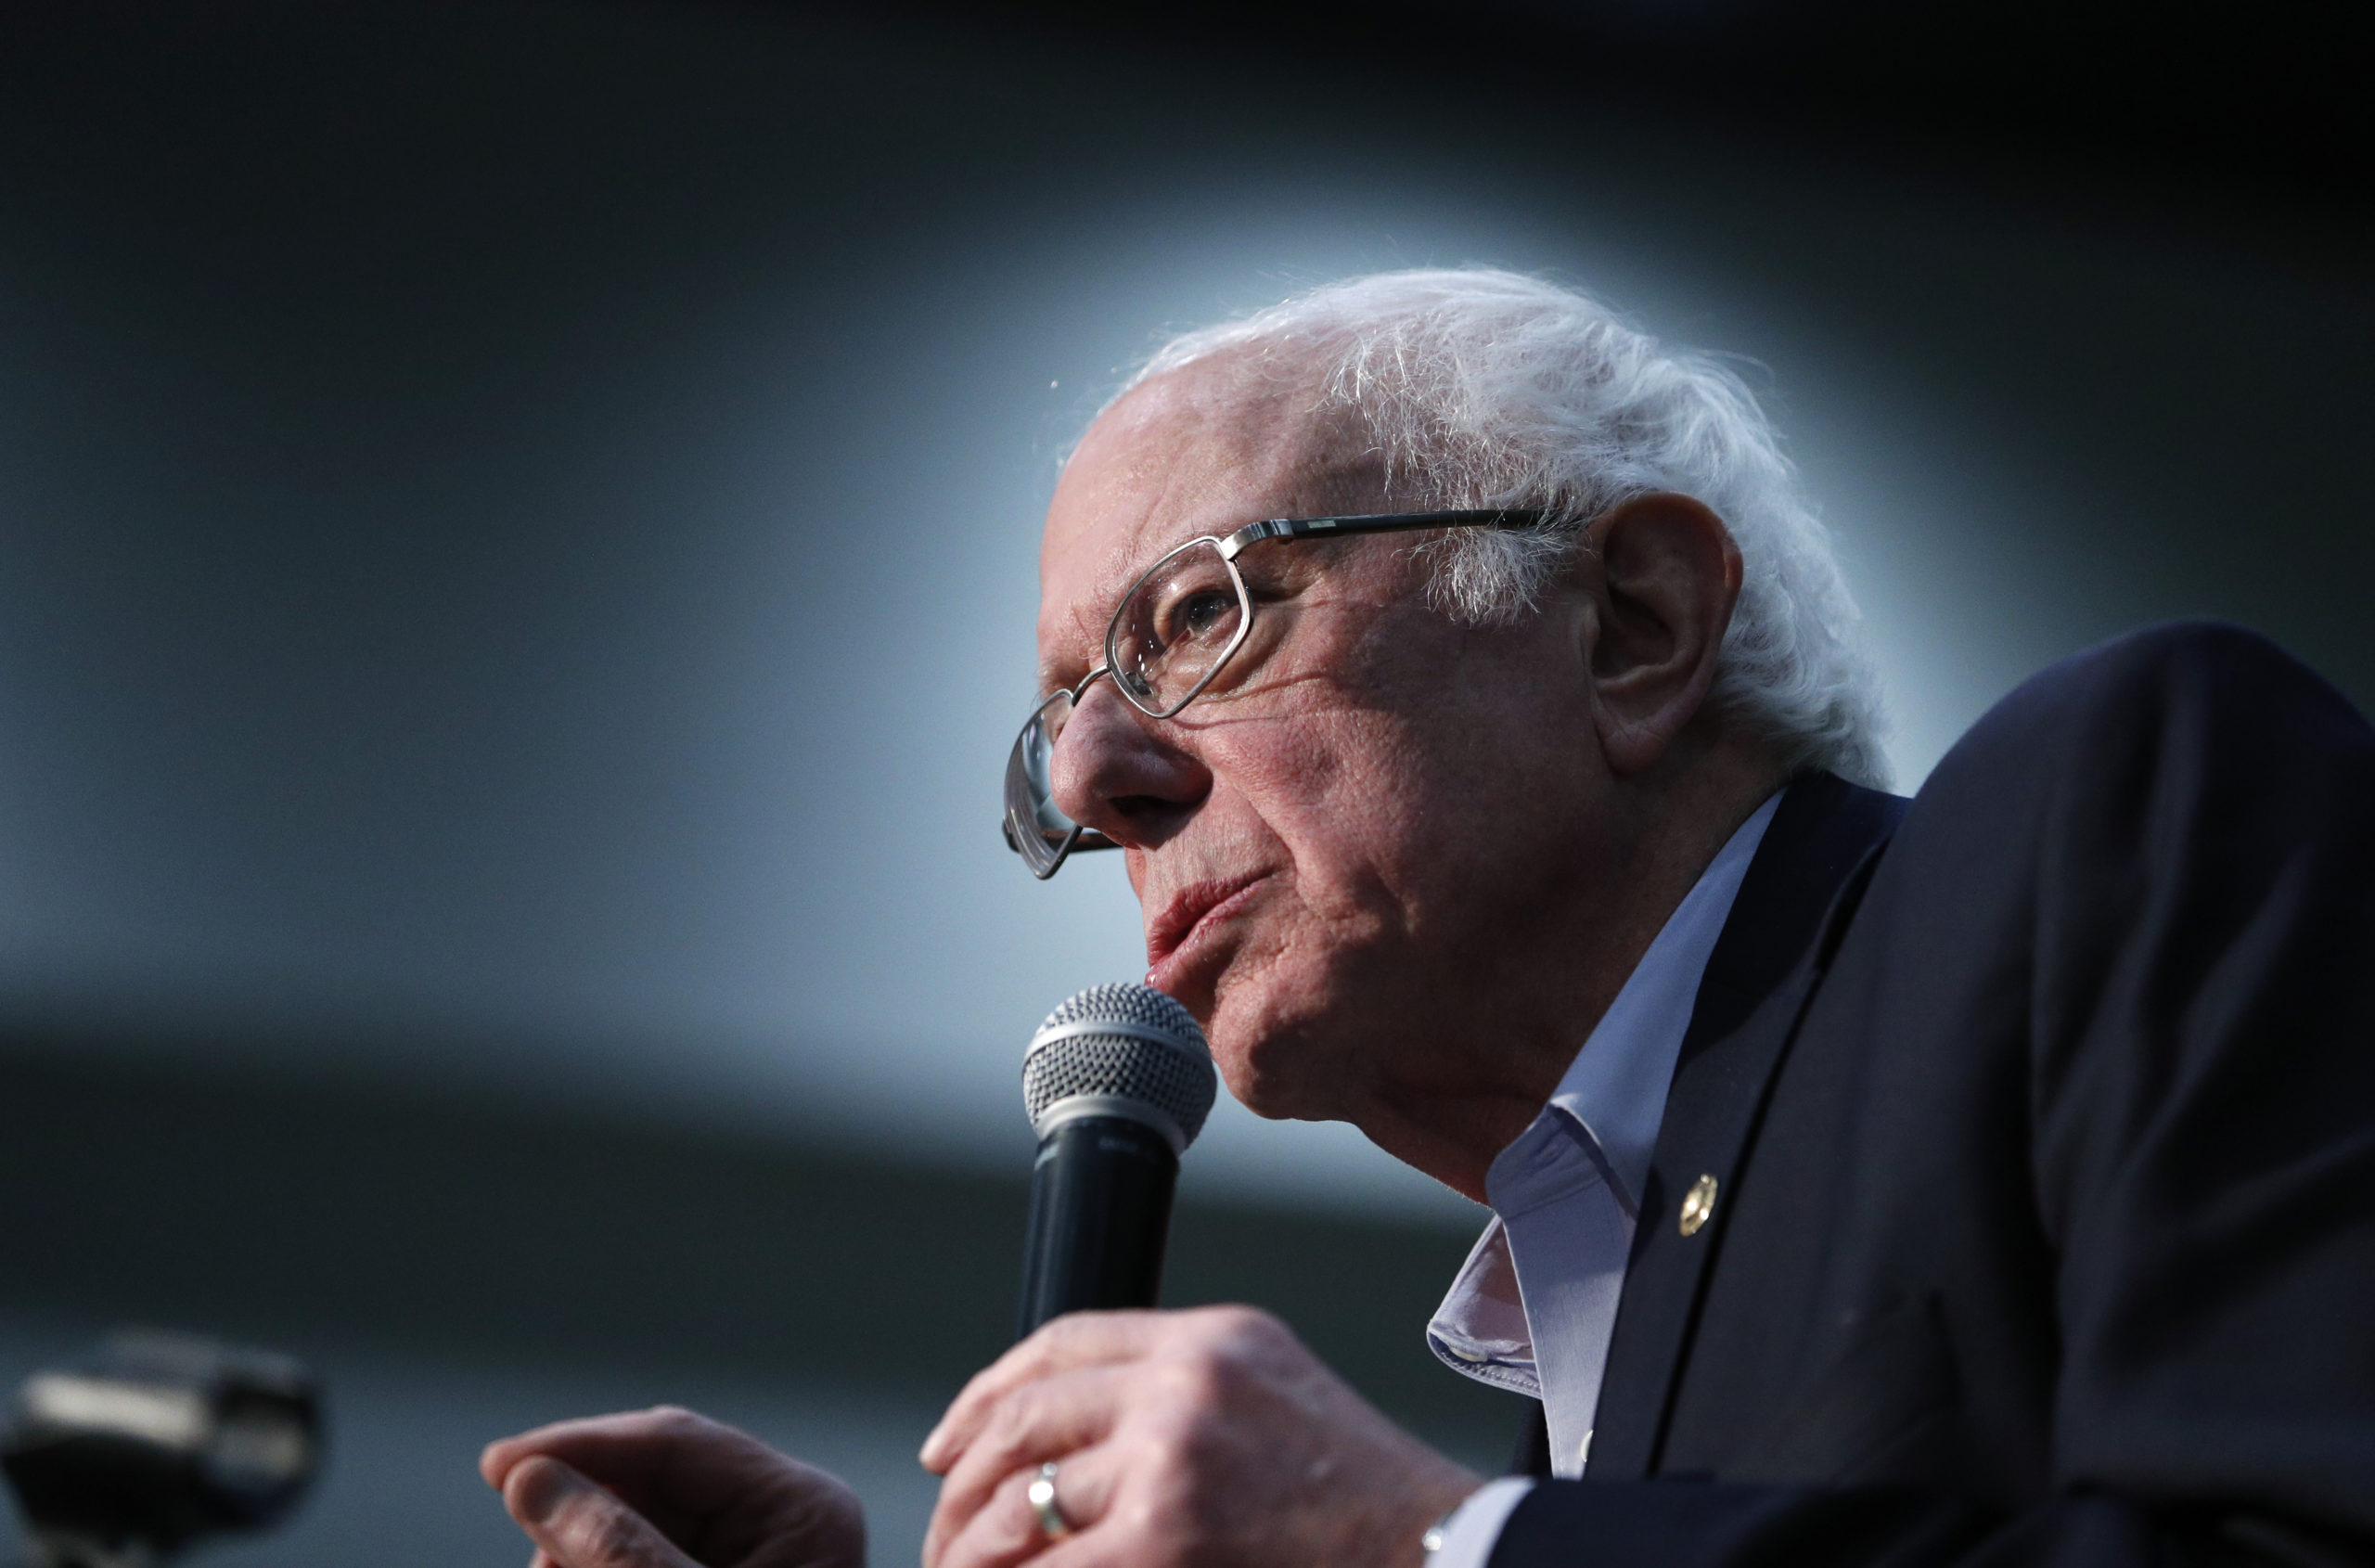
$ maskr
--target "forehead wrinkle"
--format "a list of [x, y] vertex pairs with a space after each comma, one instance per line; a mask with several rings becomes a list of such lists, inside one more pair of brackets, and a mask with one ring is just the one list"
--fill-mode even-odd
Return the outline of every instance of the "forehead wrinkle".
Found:
[[[1068, 548], [1079, 548], [1090, 533], [1106, 534], [1088, 588], [1062, 608], [1073, 635], [1085, 640], [1099, 640], [1110, 608], [1125, 586], [1163, 554], [1194, 537], [1237, 526], [1235, 522], [1213, 523], [1213, 492], [1227, 490], [1226, 477], [1250, 467], [1240, 453], [1213, 454], [1209, 425], [1167, 443], [1175, 456], [1169, 459], [1145, 449], [1159, 432], [1151, 423], [1131, 432], [1136, 446], [1119, 465], [1118, 476], [1101, 476], [1100, 490], [1117, 490], [1132, 501], [1136, 519], [1111, 527], [1094, 523], [1067, 541]], [[1160, 541], [1155, 546], [1145, 543], [1150, 533]]]
[[1125, 502], [1136, 516], [1114, 527], [1096, 521], [1072, 533], [1063, 548], [1078, 549], [1091, 533], [1106, 533], [1086, 588], [1059, 606], [1042, 605], [1041, 689], [1070, 684], [1101, 659], [1104, 632], [1122, 592], [1157, 559], [1192, 538], [1223, 533], [1265, 517], [1319, 515], [1368, 508], [1383, 495], [1378, 455], [1351, 420], [1335, 416], [1285, 385], [1233, 374], [1230, 366], [1187, 369], [1147, 384], [1110, 409], [1073, 455], [1099, 465], [1094, 498]]
[[[1129, 583], [1164, 551], [1142, 551], [1139, 542], [1152, 526], [1151, 517], [1167, 509], [1163, 498], [1176, 489], [1175, 468], [1162, 475], [1160, 491], [1136, 524], [1115, 532], [1103, 547], [1087, 588], [1060, 608], [1070, 656], [1082, 647], [1092, 650], [1083, 667], [1083, 674], [1101, 656], [1103, 636], [1119, 596]], [[1050, 663], [1043, 653], [1042, 687], [1051, 690], [1056, 684], [1072, 684], [1061, 679], [1070, 671], [1061, 658]]]

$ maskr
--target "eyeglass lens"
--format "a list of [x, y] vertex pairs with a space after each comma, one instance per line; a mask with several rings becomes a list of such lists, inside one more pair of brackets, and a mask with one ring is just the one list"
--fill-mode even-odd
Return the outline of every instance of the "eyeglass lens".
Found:
[[1213, 539], [1200, 539], [1181, 547], [1161, 560], [1142, 577], [1118, 612], [1108, 632], [1107, 657], [1116, 685], [1134, 704], [1155, 717], [1167, 717], [1192, 698], [1242, 638], [1251, 613], [1242, 585]]
[[1050, 770], [1055, 745], [1073, 708], [1070, 692], [1059, 692], [1049, 698], [1027, 721], [1016, 741], [1007, 769], [1004, 792], [1005, 826], [1008, 840], [1036, 877], [1046, 878], [1067, 854], [1081, 829], [1053, 803]]
[[[1159, 561], [1137, 581], [1108, 629], [1108, 674], [1131, 703], [1154, 717], [1169, 717], [1199, 693], [1243, 639], [1252, 611], [1242, 584], [1213, 538], [1185, 545]], [[1009, 842], [1035, 876], [1046, 880], [1075, 850], [1114, 847], [1110, 841], [1074, 823], [1052, 801], [1053, 753], [1075, 706], [1070, 691], [1047, 697], [1024, 726], [1009, 757], [1005, 778], [1003, 828]]]

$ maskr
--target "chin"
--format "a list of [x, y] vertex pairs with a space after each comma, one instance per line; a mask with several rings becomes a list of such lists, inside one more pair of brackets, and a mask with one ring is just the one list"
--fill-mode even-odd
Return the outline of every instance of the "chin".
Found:
[[1232, 1096], [1248, 1110], [1266, 1120], [1345, 1120], [1351, 1073], [1342, 1042], [1322, 1018], [1281, 1014], [1272, 1009], [1232, 1006], [1239, 998], [1226, 998], [1206, 1026], [1215, 1066]]

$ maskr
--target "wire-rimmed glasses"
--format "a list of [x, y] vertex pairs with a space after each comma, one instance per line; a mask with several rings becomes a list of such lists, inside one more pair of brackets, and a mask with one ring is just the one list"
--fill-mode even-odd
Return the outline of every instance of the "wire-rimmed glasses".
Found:
[[1072, 713], [1091, 684], [1108, 676], [1120, 695], [1151, 719], [1170, 719], [1203, 692], [1244, 645], [1252, 625], [1255, 605], [1236, 560], [1245, 548], [1265, 539], [1296, 539], [1466, 527], [1525, 528], [1539, 525], [1552, 514], [1537, 508], [1503, 508], [1259, 521], [1225, 535], [1203, 535], [1175, 547], [1140, 575], [1123, 597], [1105, 633], [1105, 662], [1072, 688], [1045, 696], [1023, 724], [1006, 768], [1002, 829], [1007, 842], [1038, 880], [1051, 878], [1072, 851], [1116, 848], [1113, 841], [1070, 819], [1053, 803], [1051, 773], [1055, 749]]

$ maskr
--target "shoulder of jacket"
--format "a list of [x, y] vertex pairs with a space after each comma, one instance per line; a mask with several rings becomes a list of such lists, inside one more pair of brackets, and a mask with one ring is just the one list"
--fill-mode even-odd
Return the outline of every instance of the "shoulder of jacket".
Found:
[[2227, 744], [2296, 744], [2308, 734], [2330, 727], [2375, 737], [2350, 703], [2329, 683], [2266, 636], [2233, 623], [2198, 619], [2155, 625], [2099, 644], [2039, 672], [1995, 704], [1942, 759], [1922, 794], [1973, 778], [1996, 778], [2009, 767], [2025, 771], [2124, 751], [2159, 752], [2175, 742], [2197, 752]]

